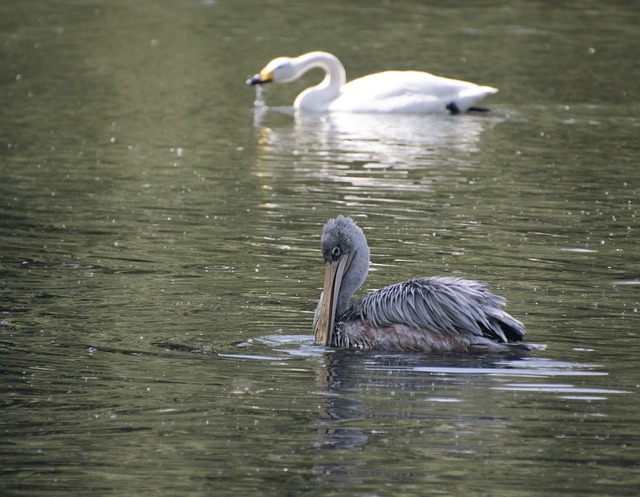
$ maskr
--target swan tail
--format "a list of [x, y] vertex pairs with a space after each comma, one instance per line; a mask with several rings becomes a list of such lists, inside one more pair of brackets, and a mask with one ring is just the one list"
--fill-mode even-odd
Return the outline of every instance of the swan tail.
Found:
[[498, 89], [486, 86], [477, 86], [472, 88], [466, 89], [460, 92], [446, 107], [453, 115], [473, 110], [474, 111], [479, 111], [486, 112], [489, 110], [474, 106], [475, 103], [492, 94], [496, 93]]

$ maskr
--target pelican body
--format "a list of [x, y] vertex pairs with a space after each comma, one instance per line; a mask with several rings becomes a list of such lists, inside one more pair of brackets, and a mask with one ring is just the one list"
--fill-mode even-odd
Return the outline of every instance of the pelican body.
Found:
[[411, 114], [434, 113], [450, 113], [455, 114], [472, 110], [485, 110], [473, 108], [475, 104], [485, 97], [497, 92], [496, 88], [478, 85], [470, 82], [446, 78], [419, 71], [386, 71], [365, 76], [347, 83], [345, 70], [338, 58], [328, 52], [314, 51], [294, 58], [278, 57], [267, 64], [258, 74], [247, 80], [247, 84], [253, 85], [274, 82], [284, 83], [294, 81], [313, 68], [322, 68], [325, 72], [325, 77], [320, 84], [306, 89], [295, 99], [294, 108], [323, 112], [330, 111], [364, 113], [407, 113]]
[[417, 278], [385, 287], [369, 294], [349, 306], [350, 297], [365, 281], [369, 265], [369, 250], [364, 234], [351, 218], [339, 216], [325, 223], [321, 244], [326, 267], [323, 291], [315, 313], [314, 326], [316, 343], [325, 346], [389, 352], [444, 353], [510, 353], [521, 354], [538, 347], [524, 342], [525, 331], [522, 323], [501, 309], [505, 299], [492, 293], [481, 282], [451, 277]]

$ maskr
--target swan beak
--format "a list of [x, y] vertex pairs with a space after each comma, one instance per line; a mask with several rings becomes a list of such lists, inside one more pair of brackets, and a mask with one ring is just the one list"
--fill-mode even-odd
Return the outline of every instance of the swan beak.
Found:
[[254, 85], [267, 83], [272, 81], [274, 77], [274, 71], [272, 70], [267, 71], [265, 68], [260, 73], [255, 75], [247, 80], [246, 83], [249, 85]]
[[335, 323], [337, 302], [341, 285], [344, 275], [350, 264], [353, 258], [354, 253], [346, 253], [341, 257], [334, 261], [327, 261], [325, 267], [325, 276], [323, 290], [316, 313], [315, 323], [315, 343], [324, 346], [331, 346], [332, 338]]

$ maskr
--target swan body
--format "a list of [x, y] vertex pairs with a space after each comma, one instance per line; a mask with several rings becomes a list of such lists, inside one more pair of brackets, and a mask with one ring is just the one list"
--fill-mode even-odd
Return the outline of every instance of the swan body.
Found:
[[339, 60], [333, 54], [317, 51], [304, 54], [296, 58], [279, 57], [268, 63], [260, 72], [246, 82], [252, 85], [273, 82], [285, 83], [294, 81], [313, 68], [321, 68], [326, 72], [322, 82], [301, 92], [295, 100], [293, 108], [322, 112], [328, 111], [364, 113], [411, 113], [416, 114], [449, 112], [455, 114], [471, 110], [476, 103], [485, 97], [497, 92], [497, 88], [477, 85], [470, 82], [441, 77], [426, 72], [414, 71], [387, 71], [373, 74], [359, 78], [347, 83], [345, 69]]
[[351, 218], [339, 216], [328, 221], [324, 227], [321, 246], [326, 266], [324, 287], [314, 318], [315, 340], [319, 345], [391, 352], [449, 353], [512, 353], [520, 355], [533, 349], [542, 347], [524, 342], [525, 331], [522, 323], [501, 309], [505, 299], [490, 292], [484, 284], [476, 281], [450, 277], [417, 278], [385, 287], [369, 294], [349, 306], [349, 298], [365, 281], [369, 264], [369, 250], [363, 232]]

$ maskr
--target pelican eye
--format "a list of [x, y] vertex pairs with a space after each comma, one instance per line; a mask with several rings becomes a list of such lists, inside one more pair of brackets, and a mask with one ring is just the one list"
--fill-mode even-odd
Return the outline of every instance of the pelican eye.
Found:
[[335, 246], [331, 251], [332, 258], [334, 259], [334, 260], [338, 258], [342, 255], [342, 251], [340, 247], [339, 246]]

